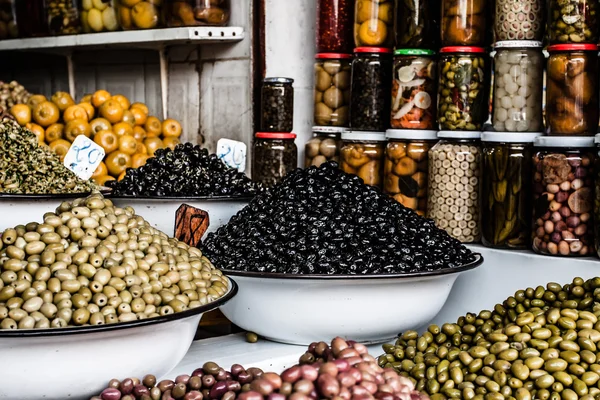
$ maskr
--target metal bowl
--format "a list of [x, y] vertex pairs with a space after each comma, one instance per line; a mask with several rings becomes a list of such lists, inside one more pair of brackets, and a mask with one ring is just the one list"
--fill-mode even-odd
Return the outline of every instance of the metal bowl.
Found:
[[228, 319], [243, 329], [254, 332], [270, 340], [291, 344], [307, 345], [315, 341], [330, 341], [333, 337], [340, 336], [367, 344], [381, 343], [394, 338], [399, 332], [420, 327], [432, 320], [445, 304], [454, 283], [459, 275], [480, 265], [484, 260], [477, 252], [474, 261], [461, 267], [422, 273], [379, 275], [296, 275], [269, 273], [258, 273], [223, 270], [224, 274], [235, 277], [239, 290], [238, 296], [220, 309]]
[[100, 393], [112, 378], [141, 377], [150, 373], [160, 377], [172, 370], [184, 357], [191, 344], [203, 313], [216, 309], [234, 297], [238, 291], [237, 283], [230, 279], [230, 288], [224, 296], [210, 304], [178, 313], [144, 320], [104, 325], [47, 329], [21, 330], [0, 330], [0, 353], [3, 367], [1, 372], [0, 399], [47, 400], [87, 399]]

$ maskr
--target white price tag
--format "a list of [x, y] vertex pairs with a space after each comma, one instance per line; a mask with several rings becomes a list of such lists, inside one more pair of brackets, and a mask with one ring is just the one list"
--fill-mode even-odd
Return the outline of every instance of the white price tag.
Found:
[[84, 135], [79, 135], [72, 144], [65, 156], [63, 163], [67, 168], [77, 175], [80, 179], [85, 180], [90, 179], [94, 172], [102, 161], [105, 155], [105, 152], [103, 148]]
[[217, 144], [217, 157], [230, 167], [238, 169], [239, 172], [245, 172], [246, 161], [247, 147], [245, 143], [228, 139], [220, 139]]

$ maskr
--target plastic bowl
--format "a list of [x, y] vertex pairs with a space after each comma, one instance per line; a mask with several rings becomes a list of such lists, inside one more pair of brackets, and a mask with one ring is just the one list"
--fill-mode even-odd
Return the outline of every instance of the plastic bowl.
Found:
[[209, 304], [183, 312], [139, 321], [93, 326], [28, 330], [0, 330], [0, 356], [2, 367], [0, 382], [0, 399], [49, 399], [87, 399], [100, 393], [112, 378], [142, 377], [148, 373], [162, 378], [184, 358], [191, 344], [203, 313], [216, 309], [234, 297], [238, 291], [236, 283], [231, 278], [229, 291], [221, 298]]
[[337, 335], [366, 344], [382, 343], [394, 338], [399, 332], [420, 327], [431, 321], [443, 307], [456, 280], [459, 275], [480, 265], [484, 259], [476, 252], [474, 261], [461, 267], [424, 273], [362, 276], [354, 275], [296, 275], [246, 272], [223, 270], [224, 274], [235, 277], [239, 290], [238, 295], [231, 301], [221, 307], [223, 314], [236, 325], [246, 330], [254, 332], [270, 340], [290, 344], [307, 345], [316, 341], [329, 341]]

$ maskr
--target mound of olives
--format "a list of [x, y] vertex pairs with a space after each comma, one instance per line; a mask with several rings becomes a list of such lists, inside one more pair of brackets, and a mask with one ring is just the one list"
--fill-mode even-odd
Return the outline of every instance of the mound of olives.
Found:
[[169, 237], [151, 226], [130, 207], [120, 208], [113, 206], [112, 202], [98, 194], [63, 203], [52, 213], [45, 213], [43, 223], [30, 223], [6, 230], [1, 234], [0, 249], [0, 329], [25, 329], [107, 324], [132, 321], [170, 314], [207, 304], [223, 296], [228, 290], [229, 280], [206, 259], [199, 250]]

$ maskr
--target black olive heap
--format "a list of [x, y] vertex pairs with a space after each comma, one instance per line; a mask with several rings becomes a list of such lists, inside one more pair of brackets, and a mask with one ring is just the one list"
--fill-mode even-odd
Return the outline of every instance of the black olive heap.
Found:
[[431, 220], [425, 219], [378, 191], [364, 184], [360, 178], [340, 171], [335, 163], [327, 163], [319, 167], [292, 171], [279, 185], [257, 196], [225, 225], [207, 237], [203, 245], [203, 251], [220, 269], [275, 273], [308, 274], [377, 274], [422, 272], [461, 266], [474, 260], [472, 252], [434, 225]]
[[113, 189], [113, 194], [117, 196], [252, 196], [260, 190], [258, 185], [250, 180], [246, 175], [226, 165], [214, 154], [210, 154], [199, 146], [187, 143], [178, 145], [173, 149], [160, 149], [156, 151], [154, 157], [149, 159], [145, 165], [135, 169], [127, 169], [125, 176], [121, 181], [110, 181], [106, 184]]

